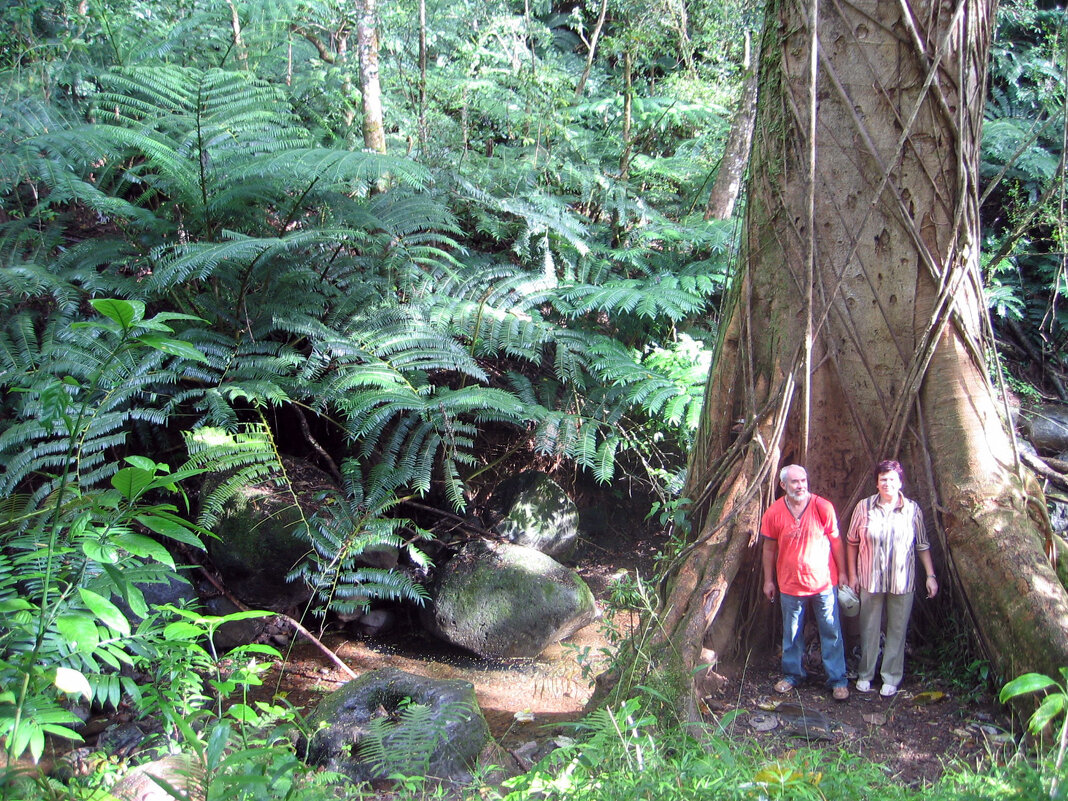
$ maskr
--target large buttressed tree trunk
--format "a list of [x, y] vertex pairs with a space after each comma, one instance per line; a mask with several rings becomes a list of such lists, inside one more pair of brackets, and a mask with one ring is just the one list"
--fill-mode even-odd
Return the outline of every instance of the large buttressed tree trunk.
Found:
[[[812, 490], [834, 501], [844, 528], [856, 500], [875, 491], [871, 470], [883, 458], [899, 458], [906, 468], [906, 492], [920, 502], [935, 539], [942, 584], [969, 610], [979, 640], [1001, 676], [1068, 665], [1068, 600], [1042, 550], [1049, 524], [1041, 494], [1020, 468], [1003, 409], [987, 377], [990, 354], [979, 272], [976, 174], [988, 52], [994, 19], [994, 0], [830, 1], [769, 0], [762, 54], [761, 87], [748, 198], [744, 265], [733, 287], [685, 495], [694, 502], [692, 542], [673, 563], [665, 580], [657, 635], [666, 647], [650, 649], [684, 676], [738, 645], [752, 645], [775, 629], [774, 607], [761, 600], [757, 536], [761, 512], [773, 500], [779, 466], [796, 461], [807, 466]], [[686, 693], [692, 718], [703, 674], [698, 672], [697, 693]]]

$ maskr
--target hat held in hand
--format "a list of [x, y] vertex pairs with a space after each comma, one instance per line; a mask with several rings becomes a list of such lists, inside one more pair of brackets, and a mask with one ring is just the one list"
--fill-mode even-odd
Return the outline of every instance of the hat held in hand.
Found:
[[838, 588], [838, 599], [840, 608], [843, 615], [847, 617], [854, 617], [860, 612], [860, 601], [855, 591], [849, 586], [843, 585]]

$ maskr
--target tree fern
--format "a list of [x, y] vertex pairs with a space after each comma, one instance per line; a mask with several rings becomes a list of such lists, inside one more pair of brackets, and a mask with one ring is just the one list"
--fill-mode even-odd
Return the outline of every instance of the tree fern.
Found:
[[75, 480], [83, 487], [98, 485], [116, 469], [110, 453], [126, 444], [130, 424], [140, 420], [157, 425], [165, 421], [164, 401], [171, 388], [180, 381], [185, 362], [156, 347], [130, 347], [150, 334], [151, 329], [141, 328], [139, 341], [118, 326], [80, 327], [60, 318], [51, 319], [38, 338], [32, 329], [33, 319], [24, 313], [13, 319], [0, 339], [0, 384], [9, 394], [7, 411], [13, 421], [0, 431], [0, 463], [5, 469], [0, 481], [0, 496], [6, 496], [34, 476], [36, 497], [41, 498], [53, 491], [60, 483]]
[[313, 588], [321, 605], [316, 611], [319, 615], [328, 610], [344, 613], [364, 611], [376, 600], [407, 601], [422, 605], [427, 596], [425, 589], [411, 576], [401, 571], [365, 566], [366, 557], [372, 550], [391, 549], [406, 553], [412, 565], [428, 567], [428, 560], [418, 546], [418, 541], [431, 539], [433, 535], [408, 520], [389, 515], [397, 501], [395, 490], [400, 486], [395, 471], [378, 471], [377, 476], [366, 482], [357, 463], [351, 460], [343, 466], [343, 484], [341, 490], [321, 498], [319, 507], [311, 516], [303, 534], [314, 549], [310, 559], [300, 564], [289, 576], [290, 580], [301, 578]]
[[[679, 192], [671, 217], [658, 211], [619, 170], [620, 145], [611, 125], [619, 105], [579, 106], [555, 102], [535, 84], [517, 86], [531, 102], [517, 115], [512, 91], [464, 81], [480, 125], [501, 133], [494, 158], [467, 152], [439, 170], [407, 158], [338, 148], [346, 133], [306, 127], [307, 120], [331, 118], [323, 106], [334, 87], [313, 99], [306, 75], [275, 81], [288, 66], [265, 55], [261, 72], [231, 51], [215, 66], [195, 66], [184, 30], [138, 49], [138, 59], [154, 47], [159, 61], [96, 70], [72, 103], [85, 123], [72, 126], [26, 107], [1, 119], [5, 157], [39, 199], [26, 212], [33, 225], [12, 219], [0, 225], [0, 249], [22, 303], [58, 297], [72, 313], [85, 294], [122, 296], [200, 317], [178, 333], [202, 355], [173, 374], [163, 355], [140, 373], [131, 364], [127, 403], [100, 415], [84, 465], [86, 477], [103, 483], [112, 467], [104, 456], [132, 424], [158, 429], [175, 415], [202, 432], [190, 441], [190, 469], [221, 468], [226, 480], [206, 496], [204, 523], [211, 521], [226, 493], [277, 468], [275, 434], [260, 419], [261, 410], [295, 408], [335, 433], [332, 458], [359, 457], [362, 498], [374, 497], [372, 478], [390, 473], [390, 493], [440, 493], [458, 509], [465, 502], [467, 477], [484, 468], [483, 437], [503, 433], [555, 459], [571, 459], [608, 482], [619, 459], [632, 459], [646, 425], [678, 452], [684, 447], [701, 384], [662, 353], [680, 354], [680, 330], [707, 314], [711, 299], [721, 290], [730, 230], [682, 217], [684, 187], [700, 173], [701, 138], [716, 122], [708, 104], [669, 100], [636, 104], [637, 139], [667, 130], [690, 138], [675, 151], [651, 146], [631, 162], [659, 193]], [[352, 544], [317, 521], [322, 567]], [[384, 501], [363, 528], [389, 532], [395, 509]], [[550, 72], [563, 80], [568, 56], [547, 43]], [[492, 56], [479, 41], [470, 75], [481, 76]], [[93, 220], [93, 236], [79, 241], [78, 217]], [[24, 477], [55, 464], [15, 465]], [[275, 12], [255, 11], [258, 24], [272, 26]], [[502, 17], [503, 33], [511, 42], [519, 29]], [[25, 427], [9, 436], [44, 437]], [[330, 584], [344, 587], [342, 567]], [[513, 41], [526, 49], [529, 31]]]
[[198, 523], [208, 529], [216, 524], [226, 502], [246, 487], [268, 480], [280, 480], [284, 470], [279, 460], [272, 431], [262, 423], [242, 424], [235, 433], [216, 428], [205, 427], [184, 433], [189, 457], [183, 469], [210, 470], [212, 474], [207, 490], [201, 497]]

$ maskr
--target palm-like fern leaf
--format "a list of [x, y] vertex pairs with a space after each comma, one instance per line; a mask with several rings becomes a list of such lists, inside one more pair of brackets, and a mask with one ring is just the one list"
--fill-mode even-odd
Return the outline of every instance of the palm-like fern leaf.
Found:
[[149, 348], [126, 348], [115, 331], [105, 328], [81, 329], [55, 317], [38, 338], [33, 335], [29, 316], [21, 315], [12, 320], [0, 341], [0, 352], [6, 368], [0, 373], [0, 385], [11, 394], [7, 412], [15, 420], [0, 432], [0, 463], [6, 468], [0, 479], [0, 495], [8, 494], [33, 475], [37, 477], [36, 497], [42, 497], [73, 472], [84, 487], [96, 485], [117, 469], [109, 454], [126, 442], [131, 423], [139, 420], [158, 425], [166, 418], [161, 402], [182, 377], [181, 367], [160, 350]]
[[311, 517], [304, 533], [313, 547], [312, 557], [292, 571], [291, 578], [301, 577], [312, 586], [323, 604], [322, 613], [327, 609], [347, 613], [367, 608], [374, 599], [413, 601], [421, 605], [427, 596], [425, 589], [410, 576], [400, 571], [367, 567], [364, 560], [373, 550], [405, 550], [415, 564], [426, 565], [426, 557], [415, 543], [431, 538], [431, 534], [405, 519], [387, 516], [397, 502], [394, 490], [401, 485], [391, 472], [385, 484], [380, 480], [388, 474], [378, 471], [377, 480], [365, 481], [357, 462], [350, 460], [343, 465], [343, 491], [329, 494]]

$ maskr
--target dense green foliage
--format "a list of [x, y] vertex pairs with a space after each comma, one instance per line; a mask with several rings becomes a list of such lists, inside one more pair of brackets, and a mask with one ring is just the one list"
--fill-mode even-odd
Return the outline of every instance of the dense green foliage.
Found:
[[1002, 3], [999, 12], [999, 39], [992, 52], [989, 95], [984, 126], [982, 163], [984, 240], [983, 254], [990, 305], [1007, 343], [1007, 355], [1016, 356], [1014, 372], [1018, 380], [1056, 398], [1068, 399], [1060, 376], [1068, 365], [1068, 316], [1063, 299], [1068, 288], [1068, 234], [1064, 175], [1068, 57], [1065, 50], [1065, 16], [1063, 8], [1037, 8], [1028, 3]]
[[[0, 388], [0, 736], [8, 756], [41, 755], [47, 735], [76, 738], [73, 697], [161, 719], [168, 736], [199, 754], [216, 797], [327, 798], [329, 777], [309, 777], [287, 747], [292, 713], [232, 701], [274, 653], [258, 646], [228, 655], [231, 672], [221, 670], [209, 636], [225, 619], [146, 604], [141, 587], [176, 576], [176, 558], [199, 554], [227, 494], [259, 480], [289, 484], [282, 452], [317, 461], [337, 479], [337, 490], [309, 503], [295, 494], [311, 556], [293, 572], [318, 590], [318, 611], [353, 612], [377, 597], [420, 602], [433, 524], [405, 517], [405, 500], [462, 514], [488, 481], [518, 465], [573, 466], [582, 480], [607, 486], [623, 475], [665, 510], [680, 508], [674, 495], [701, 406], [722, 291], [729, 281], [736, 223], [705, 221], [700, 213], [722, 150], [744, 42], [758, 12], [741, 3], [604, 3], [605, 28], [594, 39], [601, 4], [429, 2], [425, 72], [420, 69], [417, 4], [385, 4], [378, 18], [388, 153], [363, 151], [355, 6], [320, 0], [236, 3], [33, 0], [0, 11]], [[1065, 353], [1063, 184], [1064, 50], [1058, 37], [1064, 14], [1008, 4], [1002, 24], [1010, 36], [995, 57], [985, 152], [989, 233], [991, 299], [1000, 314], [1029, 323], [1032, 340], [1057, 368]], [[773, 769], [762, 755], [740, 751], [717, 768], [687, 738], [659, 743], [637, 705], [590, 722], [597, 736], [509, 789], [508, 798], [583, 793], [610, 799], [641, 774], [657, 796], [820, 796], [812, 755]], [[405, 572], [365, 567], [359, 555], [382, 545], [403, 549]], [[207, 473], [226, 477], [196, 501], [186, 496]], [[4, 799], [28, 791], [0, 773]], [[577, 780], [592, 765], [605, 767], [601, 784]], [[1043, 375], [1023, 376], [1045, 390]]]
[[[42, 754], [45, 733], [76, 738], [66, 696], [114, 706], [132, 698], [139, 713], [163, 719], [171, 733], [218, 706], [240, 681], [222, 678], [206, 693], [198, 679], [213, 662], [195, 639], [222, 622], [195, 612], [149, 608], [140, 587], [173, 577], [176, 555], [195, 556], [227, 497], [249, 483], [271, 480], [291, 486], [282, 451], [317, 460], [339, 480], [335, 493], [316, 499], [293, 497], [312, 548], [293, 574], [318, 590], [320, 608], [352, 613], [376, 597], [421, 601], [416, 573], [366, 567], [359, 555], [381, 545], [402, 548], [411, 567], [427, 564], [417, 543], [433, 533], [398, 513], [398, 502], [414, 496], [459, 512], [498, 462], [575, 463], [594, 481], [608, 482], [622, 469], [667, 499], [696, 424], [717, 297], [727, 278], [732, 228], [694, 215], [725, 125], [715, 86], [693, 70], [677, 79], [662, 58], [678, 35], [652, 17], [610, 26], [616, 45], [638, 54], [625, 123], [611, 63], [599, 59], [584, 99], [573, 97], [585, 15], [481, 5], [431, 7], [430, 64], [424, 77], [414, 70], [413, 8], [390, 7], [380, 21], [390, 153], [359, 149], [359, 94], [352, 11], [329, 3], [251, 4], [237, 10], [237, 29], [222, 3], [77, 5], [42, 2], [6, 9], [5, 92], [0, 110], [0, 290], [2, 371], [0, 592], [6, 618], [0, 633], [0, 729], [9, 757]], [[150, 679], [147, 687], [116, 671], [124, 664]], [[193, 503], [182, 490], [215, 476]]]

